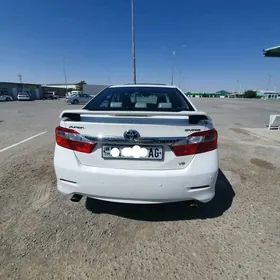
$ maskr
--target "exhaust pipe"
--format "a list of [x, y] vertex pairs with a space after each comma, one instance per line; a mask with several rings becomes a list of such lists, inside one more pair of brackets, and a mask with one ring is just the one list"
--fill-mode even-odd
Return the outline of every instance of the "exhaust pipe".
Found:
[[195, 209], [199, 208], [199, 205], [197, 201], [192, 201], [189, 205], [190, 208]]
[[71, 198], [70, 200], [73, 202], [79, 202], [83, 197], [83, 196], [78, 194], [74, 194]]

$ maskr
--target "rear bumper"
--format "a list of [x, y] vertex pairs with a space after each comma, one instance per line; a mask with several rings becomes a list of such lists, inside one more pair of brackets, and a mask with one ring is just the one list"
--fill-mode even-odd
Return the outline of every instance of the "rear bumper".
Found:
[[[215, 186], [218, 174], [218, 151], [216, 150], [207, 153], [196, 155], [192, 161], [185, 169], [175, 170], [134, 170], [110, 169], [86, 166], [80, 164], [72, 151], [60, 147], [56, 145], [54, 160], [54, 166], [57, 179], [57, 188], [63, 195], [71, 197], [74, 194], [80, 194], [85, 196], [108, 201], [127, 203], [144, 203], [142, 204], [172, 202], [188, 200], [197, 200], [203, 202], [208, 202], [215, 196]], [[208, 187], [194, 189], [192, 188], [206, 186]]]

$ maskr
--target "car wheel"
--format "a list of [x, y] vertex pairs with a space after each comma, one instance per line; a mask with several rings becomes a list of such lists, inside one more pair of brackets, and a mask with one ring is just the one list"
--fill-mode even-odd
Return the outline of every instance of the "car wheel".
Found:
[[79, 101], [75, 99], [74, 101], [73, 99], [73, 104], [79, 104]]
[[12, 100], [9, 96], [8, 98], [7, 96], [6, 101], [11, 101]]

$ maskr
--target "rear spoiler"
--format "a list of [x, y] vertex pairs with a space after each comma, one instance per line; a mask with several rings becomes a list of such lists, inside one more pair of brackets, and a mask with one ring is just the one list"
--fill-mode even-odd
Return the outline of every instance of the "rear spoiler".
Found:
[[79, 122], [81, 119], [81, 115], [83, 116], [92, 117], [96, 116], [96, 117], [100, 116], [105, 117], [150, 117], [167, 116], [165, 117], [171, 116], [186, 117], [189, 119], [189, 123], [192, 124], [196, 124], [201, 121], [204, 120], [210, 120], [211, 122], [211, 118], [204, 112], [197, 111], [181, 112], [150, 112], [136, 111], [132, 112], [128, 111], [99, 111], [77, 110], [65, 110], [60, 114], [59, 118], [62, 119], [70, 119], [68, 120]]

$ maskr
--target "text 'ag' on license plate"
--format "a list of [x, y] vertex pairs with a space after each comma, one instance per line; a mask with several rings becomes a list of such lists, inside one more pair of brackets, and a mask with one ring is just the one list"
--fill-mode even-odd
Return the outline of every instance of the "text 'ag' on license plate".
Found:
[[163, 147], [157, 146], [140, 146], [136, 145], [132, 146], [121, 146], [103, 145], [102, 148], [102, 157], [105, 159], [125, 159], [146, 160], [163, 160], [163, 159], [164, 154]]

